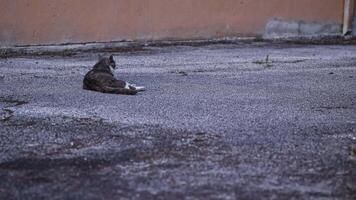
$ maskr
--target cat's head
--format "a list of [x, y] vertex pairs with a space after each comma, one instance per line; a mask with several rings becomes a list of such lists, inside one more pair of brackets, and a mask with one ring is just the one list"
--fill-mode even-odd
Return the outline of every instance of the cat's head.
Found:
[[116, 68], [116, 63], [114, 59], [113, 55], [108, 56], [110, 57], [105, 57], [99, 56], [99, 61], [96, 65], [97, 68], [108, 67], [110, 68], [110, 71], [114, 71]]
[[112, 70], [116, 69], [116, 63], [112, 54], [111, 56], [110, 54], [109, 58], [104, 59], [106, 60], [106, 64], [110, 66], [110, 68], [114, 69]]

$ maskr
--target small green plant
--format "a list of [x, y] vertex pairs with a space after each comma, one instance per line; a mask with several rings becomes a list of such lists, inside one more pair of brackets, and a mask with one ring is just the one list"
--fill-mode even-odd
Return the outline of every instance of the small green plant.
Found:
[[270, 61], [269, 56], [267, 53], [266, 59], [265, 62], [266, 60], [265, 65], [266, 63], [265, 67], [272, 67], [273, 66], [272, 63], [274, 61]]
[[273, 65], [272, 66], [273, 61], [270, 60], [270, 58], [269, 54], [267, 54], [265, 59], [263, 60], [254, 61], [253, 63], [255, 64], [264, 65], [266, 67], [272, 67]]

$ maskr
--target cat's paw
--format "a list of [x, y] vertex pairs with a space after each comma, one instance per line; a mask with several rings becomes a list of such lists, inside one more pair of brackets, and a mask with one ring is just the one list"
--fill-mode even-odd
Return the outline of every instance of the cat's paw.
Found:
[[129, 88], [133, 90], [135, 90], [139, 92], [147, 90], [144, 88], [146, 87], [140, 86], [138, 86], [134, 84], [129, 84]]
[[135, 90], [139, 92], [147, 90], [144, 88], [146, 87], [141, 86], [135, 86]]

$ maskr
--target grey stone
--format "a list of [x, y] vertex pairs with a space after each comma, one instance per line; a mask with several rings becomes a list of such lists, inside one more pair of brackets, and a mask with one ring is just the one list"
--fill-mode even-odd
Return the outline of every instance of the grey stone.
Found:
[[266, 38], [283, 37], [295, 36], [299, 35], [299, 23], [294, 21], [290, 22], [280, 20], [276, 19], [272, 19], [274, 20], [269, 21], [266, 26], [264, 35]]

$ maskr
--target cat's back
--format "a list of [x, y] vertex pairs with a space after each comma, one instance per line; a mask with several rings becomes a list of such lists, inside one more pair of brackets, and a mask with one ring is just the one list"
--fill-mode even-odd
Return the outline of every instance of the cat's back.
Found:
[[90, 89], [99, 87], [103, 87], [108, 86], [106, 87], [124, 88], [126, 83], [123, 81], [117, 80], [111, 73], [105, 72], [98, 70], [92, 69], [86, 74], [84, 78], [83, 83], [85, 89]]
[[84, 78], [84, 80], [93, 80], [91, 81], [97, 80], [97, 81], [99, 80], [106, 79], [110, 80], [108, 79], [115, 79], [112, 74], [105, 72], [93, 69], [88, 72], [87, 73]]

